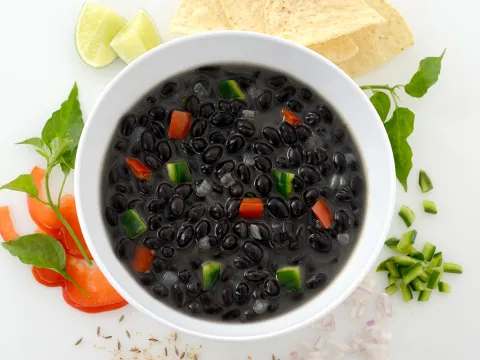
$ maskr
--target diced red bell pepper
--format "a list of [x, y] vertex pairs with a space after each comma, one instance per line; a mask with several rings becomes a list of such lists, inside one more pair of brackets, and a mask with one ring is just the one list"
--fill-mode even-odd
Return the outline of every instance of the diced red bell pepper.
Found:
[[322, 225], [326, 228], [330, 228], [333, 222], [332, 215], [330, 210], [327, 205], [324, 201], [320, 199], [315, 204], [312, 208], [312, 210], [315, 216]]
[[302, 123], [299, 117], [292, 112], [284, 108], [283, 107], [282, 111], [285, 121], [289, 123], [290, 125], [295, 126], [296, 126]]
[[264, 209], [264, 205], [261, 199], [257, 198], [244, 198], [241, 203], [240, 205], [239, 212], [239, 216], [243, 218], [259, 218], [263, 216]]
[[126, 162], [132, 172], [138, 179], [148, 181], [151, 179], [152, 175], [152, 171], [144, 164], [139, 160], [134, 158], [126, 158]]
[[132, 265], [135, 270], [139, 272], [146, 272], [149, 270], [154, 258], [154, 252], [148, 249], [143, 247], [137, 246], [135, 252], [134, 260], [133, 261]]
[[184, 139], [188, 134], [190, 128], [191, 120], [191, 113], [174, 110], [172, 113], [171, 120], [168, 132], [168, 136], [175, 139]]

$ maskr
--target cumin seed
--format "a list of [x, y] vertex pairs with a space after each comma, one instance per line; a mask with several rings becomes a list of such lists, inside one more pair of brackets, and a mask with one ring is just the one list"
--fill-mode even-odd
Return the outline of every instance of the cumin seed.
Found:
[[177, 337], [178, 335], [176, 331], [174, 334], [174, 341], [177, 341]]
[[194, 354], [193, 358], [194, 360], [198, 360], [198, 358], [197, 354]]
[[141, 351], [136, 347], [132, 347], [129, 351], [131, 352], [140, 353]]
[[126, 334], [128, 337], [129, 338], [131, 338], [131, 336], [128, 330], [125, 330]]
[[180, 356], [180, 360], [182, 360], [184, 358], [185, 354], [185, 352], [183, 352]]
[[165, 356], [168, 356], [168, 351], [167, 347], [164, 348]]
[[100, 327], [101, 326], [98, 326], [97, 329], [97, 336], [100, 336], [100, 330], [101, 332]]
[[124, 319], [124, 315], [122, 315], [119, 319], [119, 323], [121, 323]]
[[112, 338], [112, 336], [103, 336], [104, 339], [108, 339]]
[[179, 356], [179, 352], [177, 347], [175, 345], [175, 352], [177, 356]]
[[82, 342], [83, 338], [82, 336], [81, 338], [80, 338], [76, 341], [74, 345], [76, 346], [80, 344]]
[[119, 340], [117, 340], [117, 348], [119, 352], [121, 349], [121, 344]]
[[149, 341], [154, 342], [159, 342], [159, 340], [155, 338], [150, 338]]

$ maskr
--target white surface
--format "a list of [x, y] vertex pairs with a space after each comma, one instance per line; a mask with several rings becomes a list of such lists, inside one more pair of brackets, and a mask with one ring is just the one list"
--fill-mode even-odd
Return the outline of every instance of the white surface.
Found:
[[[181, 330], [208, 338], [228, 340], [248, 340], [268, 337], [296, 329], [325, 315], [344, 300], [363, 280], [381, 250], [391, 222], [395, 197], [395, 172], [391, 147], [383, 125], [370, 101], [353, 81], [340, 70], [314, 52], [281, 39], [255, 33], [237, 32], [218, 32], [210, 34], [202, 34], [175, 40], [150, 52], [127, 67], [107, 88], [94, 108], [83, 132], [77, 156], [75, 179], [75, 192], [80, 222], [88, 245], [103, 272], [130, 304], [135, 304], [138, 309]], [[101, 200], [102, 173], [95, 174], [103, 165], [112, 134], [118, 126], [118, 122], [135, 104], [141, 96], [160, 83], [167, 81], [171, 76], [198, 67], [212, 64], [243, 62], [263, 66], [287, 73], [294, 73], [298, 80], [319, 92], [346, 120], [358, 143], [364, 158], [369, 196], [365, 223], [362, 230], [361, 245], [357, 246], [345, 267], [330, 286], [312, 301], [282, 316], [258, 323], [244, 324], [213, 323], [173, 311], [153, 297], [129, 274], [112, 250], [104, 224]]]
[[[409, 204], [417, 213], [415, 228], [419, 231], [418, 242], [432, 241], [443, 251], [446, 258], [464, 264], [464, 273], [461, 277], [449, 276], [454, 293], [448, 297], [435, 293], [428, 303], [403, 304], [398, 297], [394, 298], [393, 338], [390, 351], [390, 359], [479, 359], [480, 316], [477, 255], [480, 251], [478, 216], [479, 185], [478, 144], [480, 129], [477, 106], [480, 89], [480, 77], [478, 41], [480, 33], [478, 18], [480, 3], [474, 0], [402, 0], [395, 3], [411, 25], [417, 41], [415, 46], [383, 68], [359, 80], [363, 83], [406, 83], [417, 67], [418, 61], [425, 56], [438, 55], [446, 46], [447, 50], [439, 83], [421, 100], [403, 98], [403, 103], [416, 113], [416, 129], [410, 140], [414, 153], [414, 167], [409, 182], [411, 190], [407, 195], [398, 187], [397, 208], [403, 203]], [[73, 41], [73, 28], [83, 0], [6, 0], [0, 2], [0, 43], [2, 47], [0, 65], [0, 96], [2, 105], [0, 139], [1, 184], [41, 162], [32, 150], [12, 145], [16, 141], [39, 134], [45, 121], [68, 93], [74, 81], [78, 81], [83, 111], [87, 115], [103, 88], [123, 66], [120, 61], [103, 70], [90, 69], [83, 64], [76, 54]], [[38, 359], [105, 360], [113, 358], [108, 353], [94, 349], [96, 327], [100, 325], [105, 333], [120, 336], [125, 347], [128, 343], [122, 329], [160, 336], [169, 333], [169, 329], [138, 313], [130, 307], [111, 313], [99, 315], [85, 315], [70, 308], [63, 302], [59, 289], [49, 289], [36, 284], [27, 267], [4, 252], [0, 252], [0, 281], [2, 292], [0, 299], [0, 359], [11, 360]], [[260, 342], [238, 343], [217, 343], [181, 336], [182, 343], [204, 344], [200, 359], [217, 360], [246, 359], [249, 354], [255, 359], [270, 359], [272, 351], [283, 360], [293, 349], [301, 349], [300, 341], [316, 336], [309, 327], [291, 334]], [[169, 39], [168, 22], [178, 1], [158, 0], [103, 1], [113, 6], [126, 16], [132, 16], [141, 6], [152, 14], [164, 39]], [[23, 195], [0, 192], [0, 204], [11, 204], [20, 232], [33, 231], [33, 225], [25, 214], [25, 199]], [[422, 197], [416, 185], [419, 168], [427, 170], [435, 183], [435, 190]], [[439, 208], [438, 216], [428, 216], [421, 211], [422, 198], [435, 199]], [[397, 218], [390, 233], [397, 236], [406, 229]], [[81, 336], [86, 337], [81, 346], [74, 348], [73, 343]], [[117, 319], [122, 314], [128, 314], [123, 323], [118, 326]], [[375, 277], [380, 284], [384, 277]]]

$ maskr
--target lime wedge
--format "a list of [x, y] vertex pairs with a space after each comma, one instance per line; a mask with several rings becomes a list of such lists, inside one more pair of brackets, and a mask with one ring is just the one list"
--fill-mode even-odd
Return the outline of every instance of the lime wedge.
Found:
[[144, 10], [140, 10], [135, 16], [128, 21], [111, 42], [110, 45], [120, 58], [128, 64], [143, 54], [162, 43], [157, 29], [153, 21], [150, 17]]
[[110, 8], [103, 5], [92, 3], [86, 3], [83, 7], [78, 18], [75, 33], [75, 39], [77, 51], [84, 62], [90, 66], [96, 68], [102, 68], [112, 63], [117, 57], [116, 53], [112, 50], [109, 44], [118, 32], [126, 23], [126, 19]]

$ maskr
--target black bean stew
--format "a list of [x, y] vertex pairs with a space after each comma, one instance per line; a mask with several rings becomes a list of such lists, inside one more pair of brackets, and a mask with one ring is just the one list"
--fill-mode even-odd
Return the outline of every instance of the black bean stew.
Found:
[[174, 76], [151, 91], [120, 121], [106, 156], [103, 187], [105, 219], [116, 254], [143, 286], [158, 300], [188, 314], [228, 321], [249, 321], [266, 318], [289, 311], [315, 296], [331, 282], [343, 267], [358, 239], [366, 206], [365, 178], [359, 152], [345, 125], [332, 108], [315, 92], [291, 77], [265, 69], [236, 66], [216, 67], [211, 66]]

